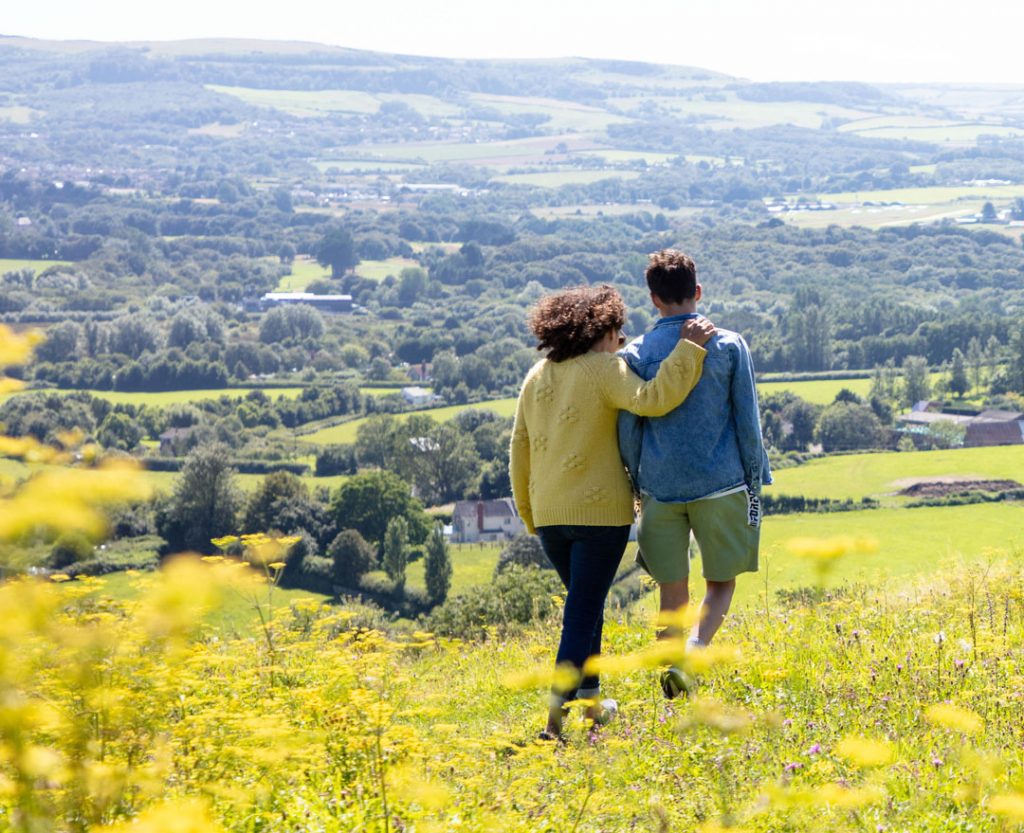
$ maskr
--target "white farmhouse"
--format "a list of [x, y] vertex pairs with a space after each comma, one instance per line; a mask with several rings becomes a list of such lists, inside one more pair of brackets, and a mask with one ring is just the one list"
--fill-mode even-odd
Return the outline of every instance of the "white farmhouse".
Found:
[[456, 543], [499, 542], [506, 541], [524, 532], [526, 527], [518, 515], [512, 498], [501, 498], [496, 500], [478, 501], [456, 501], [453, 515], [451, 540]]

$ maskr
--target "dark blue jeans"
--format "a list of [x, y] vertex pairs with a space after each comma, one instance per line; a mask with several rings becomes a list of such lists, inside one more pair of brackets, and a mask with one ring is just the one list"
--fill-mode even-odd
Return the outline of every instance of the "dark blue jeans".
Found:
[[[543, 548], [567, 590], [563, 614], [563, 626], [555, 664], [568, 663], [581, 670], [586, 659], [601, 652], [604, 605], [617, 571], [628, 540], [630, 526], [589, 526], [560, 525], [540, 527], [536, 530]], [[588, 675], [582, 679], [578, 689], [554, 692], [570, 700], [578, 696], [588, 697], [596, 696], [599, 689], [599, 678], [595, 675]]]

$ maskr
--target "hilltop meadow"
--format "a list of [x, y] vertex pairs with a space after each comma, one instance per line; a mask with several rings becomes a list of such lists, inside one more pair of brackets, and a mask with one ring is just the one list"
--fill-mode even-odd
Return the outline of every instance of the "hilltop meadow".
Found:
[[[0, 833], [182, 833], [528, 831], [1008, 831], [1024, 826], [1024, 738], [1019, 717], [1024, 676], [1024, 444], [1015, 435], [1024, 418], [1024, 87], [995, 85], [750, 82], [711, 69], [592, 59], [459, 61], [301, 44], [226, 39], [124, 44], [0, 37], [0, 526]], [[734, 606], [711, 650], [689, 653], [657, 628], [693, 624], [693, 608], [659, 624], [657, 592], [628, 547], [608, 599], [603, 655], [593, 660], [620, 712], [607, 726], [590, 726], [573, 703], [563, 744], [540, 741], [562, 613], [565, 593], [534, 536], [456, 544], [466, 504], [505, 507], [513, 410], [524, 375], [539, 358], [527, 313], [545, 294], [578, 284], [614, 284], [629, 308], [623, 334], [638, 337], [657, 321], [644, 277], [648, 254], [669, 246], [692, 254], [703, 289], [700, 311], [747, 340], [757, 373], [762, 432], [776, 480], [765, 492], [760, 571], [740, 577]], [[676, 662], [696, 681], [693, 697], [665, 700], [657, 675]], [[704, 591], [699, 550], [692, 549], [693, 599]]]

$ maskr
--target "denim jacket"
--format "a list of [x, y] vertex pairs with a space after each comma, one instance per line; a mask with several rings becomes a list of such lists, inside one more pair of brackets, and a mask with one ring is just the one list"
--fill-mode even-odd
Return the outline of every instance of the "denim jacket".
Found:
[[[620, 452], [636, 488], [662, 502], [688, 502], [746, 486], [756, 496], [763, 486], [772, 482], [768, 459], [763, 444], [753, 368], [748, 346], [739, 334], [722, 329], [704, 346], [707, 352], [700, 381], [682, 404], [662, 418], [641, 418], [622, 410], [618, 424]], [[662, 361], [678, 341], [681, 322], [698, 314], [686, 314], [662, 318], [650, 331], [632, 342], [620, 353], [633, 371], [646, 380], [654, 377]]]

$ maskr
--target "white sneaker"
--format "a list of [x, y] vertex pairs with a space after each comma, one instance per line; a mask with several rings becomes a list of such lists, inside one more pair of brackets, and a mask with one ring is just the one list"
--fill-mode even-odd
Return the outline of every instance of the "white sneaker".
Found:
[[618, 713], [618, 705], [617, 701], [611, 698], [607, 698], [600, 701], [598, 705], [598, 710], [593, 719], [594, 725], [603, 726], [614, 720]]

